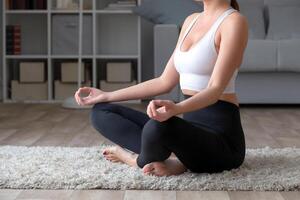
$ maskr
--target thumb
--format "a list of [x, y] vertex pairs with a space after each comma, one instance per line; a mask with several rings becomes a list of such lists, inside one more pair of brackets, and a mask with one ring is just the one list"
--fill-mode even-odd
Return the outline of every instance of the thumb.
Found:
[[96, 103], [96, 99], [92, 98], [91, 98], [86, 97], [81, 100], [83, 101], [85, 105], [90, 105]]
[[167, 105], [167, 102], [163, 100], [153, 100], [153, 103], [156, 105], [163, 106]]

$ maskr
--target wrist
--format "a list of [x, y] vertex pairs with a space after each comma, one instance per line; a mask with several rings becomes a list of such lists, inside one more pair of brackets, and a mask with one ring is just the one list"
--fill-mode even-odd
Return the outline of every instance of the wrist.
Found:
[[183, 113], [183, 111], [182, 104], [179, 103], [181, 102], [175, 104], [175, 115], [179, 115], [179, 114]]
[[112, 99], [112, 95], [111, 94], [113, 93], [109, 92], [105, 92], [104, 95], [104, 101], [106, 102], [110, 102]]

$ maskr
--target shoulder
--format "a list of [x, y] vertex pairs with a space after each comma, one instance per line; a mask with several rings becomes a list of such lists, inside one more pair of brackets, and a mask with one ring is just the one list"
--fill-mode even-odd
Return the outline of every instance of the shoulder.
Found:
[[224, 20], [224, 24], [222, 28], [223, 29], [224, 27], [225, 31], [233, 30], [246, 31], [248, 30], [248, 21], [246, 17], [242, 14], [239, 12], [233, 12], [228, 16], [226, 20]]
[[188, 25], [192, 23], [192, 21], [201, 13], [196, 12], [194, 13], [193, 13], [187, 16], [183, 22], [182, 25], [182, 29], [186, 29], [188, 26]]
[[248, 40], [248, 22], [246, 17], [240, 13], [238, 12], [234, 12], [227, 16], [226, 18], [222, 24], [221, 25], [220, 36], [221, 34], [221, 42], [228, 48], [230, 47], [229, 46], [243, 49], [246, 47]]

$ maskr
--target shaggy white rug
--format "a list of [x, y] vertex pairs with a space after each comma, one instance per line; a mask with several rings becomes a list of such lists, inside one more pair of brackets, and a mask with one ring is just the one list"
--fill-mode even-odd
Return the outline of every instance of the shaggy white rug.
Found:
[[179, 190], [240, 190], [275, 191], [300, 191], [300, 148], [290, 147], [292, 148], [274, 149], [268, 147], [257, 149], [247, 149], [245, 162], [240, 168], [220, 173], [211, 174], [203, 173], [192, 173], [189, 171], [177, 176], [161, 177], [143, 175], [141, 169], [137, 168], [133, 168], [121, 163], [113, 163], [105, 159], [102, 155], [102, 149], [110, 145], [104, 144], [97, 147], [46, 147], [6, 146], [0, 146], [0, 188], [29, 189], [93, 189], [97, 188], [108, 189], [122, 189]]

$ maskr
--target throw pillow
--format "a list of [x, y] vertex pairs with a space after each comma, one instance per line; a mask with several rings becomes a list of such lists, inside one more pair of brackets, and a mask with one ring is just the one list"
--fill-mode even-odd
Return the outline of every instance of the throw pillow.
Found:
[[251, 3], [244, 3], [243, 0], [240, 4], [239, 2], [240, 9], [240, 13], [246, 17], [248, 21], [249, 27], [249, 34], [248, 38], [251, 39], [264, 39], [266, 34], [265, 28], [264, 11], [263, 4], [259, 3], [261, 2], [255, 3], [255, 1], [254, 1]]
[[269, 39], [277, 40], [284, 39], [291, 39], [300, 38], [300, 6], [295, 6], [297, 5], [291, 6], [292, 5], [287, 6], [271, 5], [268, 7], [269, 11], [269, 26], [267, 36], [266, 38]]

